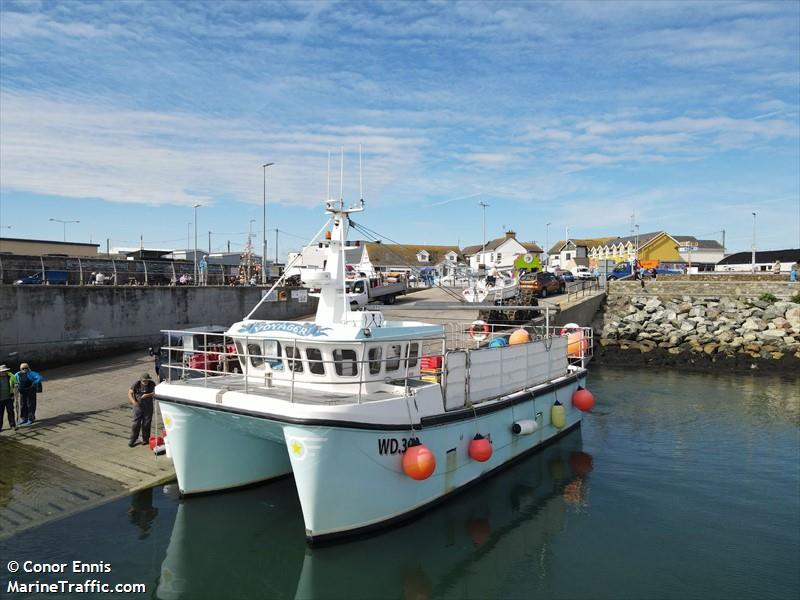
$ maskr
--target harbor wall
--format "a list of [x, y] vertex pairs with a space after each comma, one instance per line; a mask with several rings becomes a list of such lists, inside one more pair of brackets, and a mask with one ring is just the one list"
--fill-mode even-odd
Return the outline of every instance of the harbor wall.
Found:
[[599, 362], [630, 365], [662, 365], [704, 369], [709, 368], [738, 370], [798, 368], [800, 364], [800, 303], [791, 301], [800, 299], [800, 284], [770, 276], [760, 276], [719, 281], [713, 275], [700, 279], [691, 278], [646, 280], [644, 290], [637, 281], [609, 281], [606, 302], [594, 321], [596, 343], [595, 356]]
[[[262, 297], [262, 289], [255, 287], [142, 287], [120, 286], [87, 287], [69, 286], [4, 286], [0, 287], [0, 363], [16, 366], [21, 361], [31, 362], [41, 367], [64, 364], [99, 356], [142, 349], [159, 343], [162, 329], [178, 329], [210, 324], [227, 326], [243, 318]], [[315, 312], [318, 299], [307, 296], [304, 302], [292, 297], [292, 289], [281, 289], [276, 292], [276, 301], [264, 303], [254, 317], [291, 320]]]

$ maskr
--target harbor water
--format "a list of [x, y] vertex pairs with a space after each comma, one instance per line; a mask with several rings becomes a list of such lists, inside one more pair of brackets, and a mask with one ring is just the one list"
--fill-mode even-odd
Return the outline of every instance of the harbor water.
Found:
[[[595, 409], [584, 417], [583, 427], [407, 523], [373, 535], [334, 545], [310, 548], [305, 545], [303, 521], [292, 478], [241, 491], [180, 500], [173, 485], [150, 489], [0, 541], [0, 582], [4, 596], [10, 583], [99, 580], [108, 583], [144, 583], [147, 591], [141, 597], [192, 600], [206, 598], [339, 598], [346, 599], [509, 598], [685, 598], [766, 599], [796, 598], [800, 592], [800, 385], [797, 377], [704, 374], [591, 367], [588, 384], [598, 400]], [[82, 574], [8, 573], [7, 561], [49, 563], [80, 561], [110, 565], [104, 573]]]

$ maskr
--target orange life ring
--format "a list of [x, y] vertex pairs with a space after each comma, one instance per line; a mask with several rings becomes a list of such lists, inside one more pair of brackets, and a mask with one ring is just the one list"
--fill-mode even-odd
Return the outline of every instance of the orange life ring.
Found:
[[479, 342], [484, 340], [489, 336], [490, 330], [488, 324], [481, 320], [475, 320], [470, 326], [469, 333], [471, 338]]

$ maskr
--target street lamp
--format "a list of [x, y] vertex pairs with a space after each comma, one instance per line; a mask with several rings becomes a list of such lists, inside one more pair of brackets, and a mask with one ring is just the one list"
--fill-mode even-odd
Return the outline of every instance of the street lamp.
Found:
[[63, 241], [66, 242], [66, 224], [70, 224], [74, 223], [76, 224], [81, 222], [78, 220], [64, 220], [52, 218], [50, 218], [49, 221], [54, 222], [58, 222], [62, 223], [63, 227]]
[[253, 223], [257, 221], [254, 217], [249, 220], [249, 226], [248, 239], [246, 247], [247, 259], [247, 274], [248, 284], [251, 277], [251, 267], [254, 260], [251, 239], [252, 241], [252, 231]]
[[265, 270], [267, 251], [266, 222], [266, 171], [267, 167], [273, 166], [275, 162], [270, 162], [262, 165], [263, 171], [263, 212], [262, 214], [263, 220], [262, 224], [263, 228], [262, 255], [262, 264], [261, 273], [262, 285], [266, 285], [266, 268]]
[[755, 273], [756, 271], [756, 212], [752, 212], [753, 220], [753, 238], [752, 245], [751, 266], [752, 272]]
[[483, 211], [482, 224], [483, 222], [483, 242], [481, 252], [482, 253], [481, 258], [483, 260], [484, 266], [486, 265], [485, 254], [486, 239], [485, 224], [485, 209], [490, 206], [490, 205], [482, 201], [478, 203], [482, 207]]
[[545, 249], [546, 257], [546, 264], [549, 268], [549, 228], [552, 223], [548, 222], [546, 225]]
[[193, 204], [194, 212], [194, 247], [193, 251], [194, 263], [194, 280], [196, 286], [198, 282], [198, 272], [197, 249], [198, 242], [197, 239], [197, 208], [201, 206], [201, 204]]

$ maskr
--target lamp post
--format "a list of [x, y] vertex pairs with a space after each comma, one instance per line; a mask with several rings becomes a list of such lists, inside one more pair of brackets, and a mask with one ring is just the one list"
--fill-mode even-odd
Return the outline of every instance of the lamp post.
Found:
[[638, 253], [639, 251], [639, 224], [635, 224], [636, 235], [635, 240], [635, 258], [634, 256], [635, 263], [638, 263], [639, 259]]
[[70, 224], [74, 223], [76, 224], [81, 222], [78, 220], [64, 220], [52, 218], [50, 218], [49, 221], [54, 222], [58, 222], [62, 223], [63, 227], [63, 241], [66, 242], [66, 224]]
[[483, 211], [482, 223], [483, 225], [483, 241], [481, 251], [481, 259], [485, 262], [482, 264], [486, 265], [485, 256], [486, 237], [485, 222], [485, 209], [491, 205], [489, 205], [482, 201], [478, 204], [482, 207]]
[[757, 212], [752, 212], [753, 222], [753, 235], [752, 244], [751, 265], [751, 269], [754, 274], [756, 271], [756, 218]]
[[252, 242], [251, 244], [252, 236], [252, 231], [253, 223], [257, 220], [254, 218], [249, 219], [249, 225], [248, 240], [246, 248], [247, 258], [247, 273], [248, 285], [251, 277], [251, 272], [252, 264], [254, 261], [253, 257]]
[[193, 250], [194, 264], [194, 280], [196, 286], [198, 282], [198, 272], [197, 249], [198, 242], [197, 237], [197, 208], [201, 206], [201, 204], [193, 204], [194, 212], [194, 246]]
[[545, 249], [546, 257], [546, 264], [549, 268], [549, 228], [552, 223], [548, 222], [546, 225]]
[[267, 253], [266, 220], [266, 172], [267, 168], [274, 165], [274, 162], [270, 162], [262, 165], [263, 171], [263, 211], [262, 216], [263, 220], [262, 224], [263, 230], [262, 253], [262, 260], [261, 275], [262, 285], [266, 285], [267, 278], [266, 277], [266, 268], [265, 270]]

